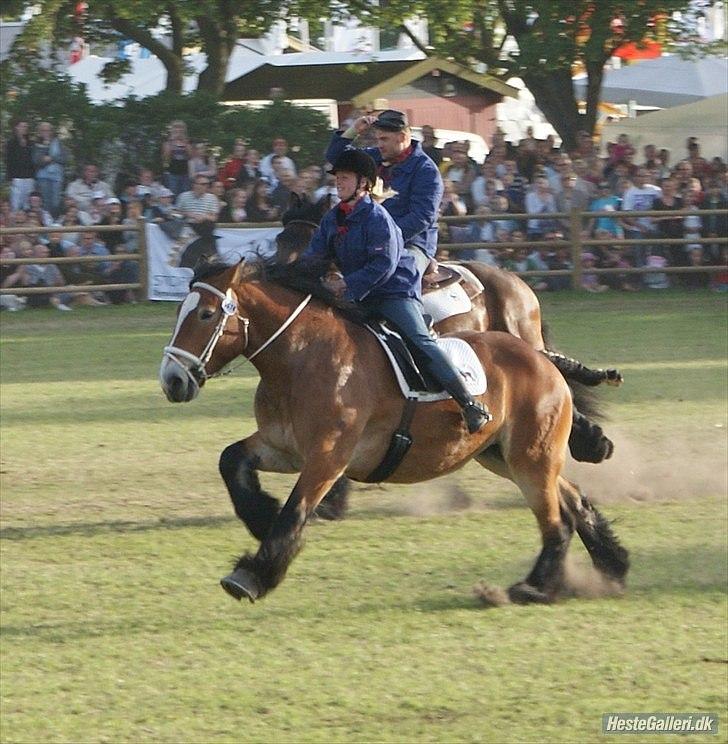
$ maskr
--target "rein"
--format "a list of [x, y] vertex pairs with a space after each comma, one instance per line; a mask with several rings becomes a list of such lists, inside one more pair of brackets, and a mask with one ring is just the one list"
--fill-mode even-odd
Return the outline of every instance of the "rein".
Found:
[[284, 226], [284, 229], [290, 225], [294, 225], [299, 224], [309, 226], [315, 228], [319, 228], [319, 224], [313, 221], [302, 219], [292, 219], [288, 220]]
[[[263, 351], [285, 332], [312, 299], [312, 295], [308, 294], [272, 336], [234, 368], [209, 375], [206, 370], [206, 366], [209, 361], [218, 342], [224, 333], [227, 322], [234, 315], [243, 324], [244, 338], [243, 352], [248, 348], [250, 319], [242, 316], [238, 312], [237, 302], [231, 287], [224, 293], [217, 288], [204, 282], [195, 282], [190, 289], [198, 288], [207, 290], [218, 297], [221, 301], [222, 314], [208, 342], [199, 357], [185, 350], [173, 345], [164, 347], [164, 354], [183, 366], [189, 378], [194, 385], [199, 386], [200, 381], [228, 374], [254, 358]], [[187, 360], [191, 365], [184, 364], [182, 360]]]

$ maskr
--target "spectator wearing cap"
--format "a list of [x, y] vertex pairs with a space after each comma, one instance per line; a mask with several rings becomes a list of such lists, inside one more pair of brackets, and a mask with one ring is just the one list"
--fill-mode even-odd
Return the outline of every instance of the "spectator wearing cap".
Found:
[[[112, 197], [105, 200], [105, 213], [99, 225], [104, 226], [121, 225], [123, 221], [123, 212], [121, 200], [116, 197]], [[125, 241], [123, 233], [120, 231], [108, 232], [104, 231], [101, 235], [101, 240], [103, 241], [110, 253], [118, 252], [119, 246], [123, 246]]]
[[166, 187], [162, 187], [159, 192], [159, 196], [156, 203], [145, 203], [143, 214], [146, 219], [153, 223], [158, 224], [161, 230], [169, 237], [175, 240], [179, 237], [184, 227], [184, 223], [180, 213], [176, 211], [174, 204], [174, 192]]
[[74, 198], [80, 210], [87, 211], [90, 207], [95, 193], [100, 192], [104, 193], [104, 198], [108, 199], [114, 196], [114, 192], [108, 184], [99, 178], [99, 168], [94, 164], [87, 164], [83, 166], [81, 176], [69, 184], [66, 190], [67, 196]]
[[107, 197], [103, 191], [97, 191], [92, 194], [91, 203], [86, 213], [89, 218], [89, 224], [93, 225], [97, 225], [101, 223], [106, 213], [106, 203]]
[[413, 252], [421, 276], [434, 259], [437, 249], [437, 219], [443, 192], [443, 181], [437, 166], [423, 150], [420, 142], [412, 139], [410, 127], [407, 117], [403, 112], [395, 110], [385, 110], [377, 116], [360, 116], [348, 130], [335, 132], [325, 155], [329, 162], [334, 162], [343, 151], [351, 147], [353, 138], [374, 128], [376, 136], [377, 146], [364, 149], [374, 160], [386, 188], [390, 188], [397, 193], [382, 203], [402, 232], [406, 248]]

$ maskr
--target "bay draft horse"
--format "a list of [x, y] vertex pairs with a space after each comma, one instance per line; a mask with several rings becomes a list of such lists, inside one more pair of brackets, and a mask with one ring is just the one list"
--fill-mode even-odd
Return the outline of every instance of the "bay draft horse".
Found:
[[[257, 432], [224, 448], [218, 465], [237, 515], [260, 544], [256, 554], [244, 554], [220, 584], [235, 599], [258, 600], [278, 585], [301, 546], [305, 524], [324, 495], [342, 475], [363, 482], [381, 462], [405, 403], [384, 352], [372, 334], [358, 322], [353, 310], [321, 288], [318, 274], [309, 277], [297, 266], [250, 267], [243, 263], [230, 267], [215, 264], [198, 267], [189, 294], [180, 307], [171, 342], [165, 349], [160, 371], [161, 386], [169, 401], [182, 402], [194, 399], [208, 379], [241, 354], [253, 363], [261, 377], [254, 399]], [[552, 602], [562, 594], [565, 557], [574, 529], [581, 538], [597, 570], [623, 585], [628, 568], [628, 556], [603, 518], [576, 485], [562, 476], [572, 418], [572, 398], [564, 378], [547, 358], [516, 337], [500, 332], [464, 332], [457, 334], [471, 345], [488, 374], [487, 392], [481, 397], [495, 418], [476, 434], [468, 434], [456, 403], [450, 399], [417, 404], [411, 427], [414, 443], [388, 482], [411, 483], [426, 481], [454, 471], [473, 459], [490, 471], [517, 484], [538, 521], [543, 547], [529, 576], [509, 588], [511, 602]], [[259, 471], [301, 474], [283, 507], [259, 486]]]
[[[548, 357], [569, 383], [573, 398], [572, 428], [569, 438], [569, 450], [576, 461], [598, 463], [613, 456], [614, 445], [595, 420], [603, 418], [593, 387], [604, 383], [617, 387], [624, 380], [617, 369], [590, 369], [578, 361], [550, 349], [550, 340], [542, 321], [539, 300], [529, 285], [514, 273], [473, 261], [449, 262], [445, 266], [465, 266], [485, 290], [480, 291], [477, 286], [466, 287], [473, 305], [469, 312], [462, 312], [435, 323], [434, 328], [438, 335], [461, 331], [502, 331], [518, 337]], [[277, 250], [275, 259], [280, 265], [295, 262], [308, 244], [323, 215], [331, 206], [328, 199], [315, 204], [294, 193], [282, 220], [284, 228], [276, 239]], [[336, 483], [317, 511], [317, 515], [326, 519], [343, 519], [347, 506], [349, 488], [345, 479]], [[426, 296], [428, 289], [426, 282], [423, 287]]]

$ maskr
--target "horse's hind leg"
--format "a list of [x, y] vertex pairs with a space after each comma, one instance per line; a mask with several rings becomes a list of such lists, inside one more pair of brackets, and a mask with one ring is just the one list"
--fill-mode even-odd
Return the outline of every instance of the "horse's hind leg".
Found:
[[542, 353], [556, 366], [567, 381], [575, 381], [589, 387], [593, 387], [606, 382], [608, 385], [617, 386], [621, 385], [623, 381], [623, 375], [616, 369], [593, 369], [586, 366], [578, 360], [566, 356], [560, 353], [545, 349]]
[[515, 468], [505, 462], [499, 448], [493, 447], [480, 454], [476, 459], [483, 466], [495, 473], [511, 480], [519, 486], [536, 518], [542, 535], [542, 549], [534, 566], [526, 578], [510, 587], [508, 591], [509, 598], [515, 603], [550, 603], [558, 597], [563, 586], [564, 572], [564, 562], [574, 528], [573, 522], [561, 508], [557, 483], [557, 476], [553, 471], [553, 467], [541, 467], [537, 462]]
[[345, 518], [348, 507], [348, 498], [351, 487], [351, 481], [343, 475], [334, 484], [330, 490], [324, 497], [315, 510], [315, 516], [327, 520], [340, 520]]
[[563, 508], [570, 514], [575, 523], [576, 531], [588, 552], [595, 568], [609, 578], [615, 580], [623, 587], [629, 567], [629, 553], [619, 542], [607, 520], [581, 491], [577, 485], [561, 476], [559, 484]]

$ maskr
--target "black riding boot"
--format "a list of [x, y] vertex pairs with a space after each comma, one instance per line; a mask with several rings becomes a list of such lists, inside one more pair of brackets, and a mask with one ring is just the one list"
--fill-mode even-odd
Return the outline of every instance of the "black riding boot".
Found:
[[481, 403], [476, 402], [470, 394], [461, 378], [458, 376], [447, 381], [445, 389], [462, 408], [462, 413], [468, 429], [469, 433], [474, 433], [478, 431], [485, 425], [492, 420], [492, 416]]

